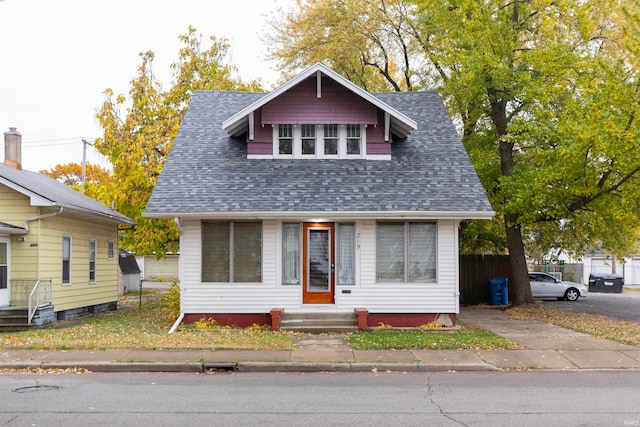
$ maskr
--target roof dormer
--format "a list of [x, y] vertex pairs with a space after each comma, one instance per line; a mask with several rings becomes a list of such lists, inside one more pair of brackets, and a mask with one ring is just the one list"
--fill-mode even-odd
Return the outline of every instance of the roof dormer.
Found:
[[[235, 137], [246, 134], [249, 144], [255, 141], [257, 146], [263, 145], [257, 157], [269, 158], [291, 157], [296, 158], [326, 157], [349, 158], [376, 158], [377, 152], [367, 154], [366, 137], [371, 134], [371, 142], [392, 143], [392, 134], [403, 139], [418, 127], [416, 122], [320, 63], [316, 63], [297, 76], [236, 113], [221, 124], [228, 135]], [[290, 132], [291, 148], [280, 147], [283, 133]], [[391, 152], [383, 149], [382, 158], [387, 158]], [[256, 157], [252, 153], [249, 149], [248, 157]], [[358, 149], [354, 144], [362, 144]]]

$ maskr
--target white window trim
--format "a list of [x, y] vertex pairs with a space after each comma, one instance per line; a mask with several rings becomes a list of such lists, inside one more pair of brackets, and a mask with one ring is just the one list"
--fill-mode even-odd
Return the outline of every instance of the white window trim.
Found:
[[[375, 227], [376, 239], [376, 253], [375, 258], [376, 268], [374, 280], [377, 285], [421, 285], [425, 284], [430, 285], [439, 283], [439, 261], [438, 238], [439, 230], [437, 222], [429, 221], [391, 221], [376, 221]], [[385, 223], [402, 223], [404, 226], [404, 258], [405, 262], [404, 273], [404, 278], [402, 282], [377, 281], [377, 261], [378, 245], [377, 241], [378, 237], [378, 224], [383, 224]], [[435, 258], [435, 277], [434, 281], [426, 282], [409, 282], [408, 279], [407, 262], [409, 255], [408, 251], [409, 233], [409, 228], [410, 224], [420, 224], [418, 223], [431, 224], [435, 224], [435, 246], [434, 250]]]
[[[73, 272], [72, 265], [73, 243], [73, 239], [71, 235], [63, 235], [62, 237], [64, 243], [64, 239], [67, 238], [69, 239], [69, 275], [68, 282], [64, 282], [64, 266], [61, 276], [61, 282], [63, 286], [70, 286], [72, 282], [72, 270]], [[62, 261], [64, 261], [64, 244], [63, 242], [62, 255]]]
[[[302, 143], [301, 132], [302, 126], [298, 124], [293, 124], [293, 145], [292, 154], [279, 154], [279, 125], [272, 125], [273, 145], [272, 158], [280, 159], [315, 159], [319, 158], [334, 159], [367, 159], [366, 146], [366, 133], [367, 125], [360, 125], [361, 153], [356, 155], [347, 155], [347, 124], [338, 124], [338, 155], [324, 155], [324, 124], [320, 124], [316, 125], [316, 153], [312, 155], [302, 155]], [[379, 158], [381, 156], [372, 156], [372, 159], [381, 160], [389, 160], [390, 156]], [[259, 155], [247, 156], [250, 158], [271, 158], [270, 156]]]
[[[276, 253], [277, 264], [276, 267], [276, 274], [278, 286], [290, 287], [299, 285], [283, 283], [282, 277], [283, 273], [283, 250], [284, 224], [299, 224], [300, 228], [300, 269], [304, 261], [302, 258], [303, 246], [302, 228], [305, 221], [301, 219], [298, 221], [294, 220], [282, 220], [277, 222]], [[353, 224], [355, 228], [354, 269], [355, 270], [354, 279], [354, 284], [338, 284], [337, 276], [335, 281], [336, 287], [347, 289], [353, 289], [357, 287], [361, 287], [361, 235], [362, 233], [360, 221], [333, 221], [336, 231], [339, 224]], [[336, 256], [335, 265], [335, 271], [338, 271], [338, 260]], [[302, 278], [302, 271], [300, 273]], [[337, 241], [334, 243], [337, 245]]]
[[115, 253], [116, 249], [115, 242], [114, 240], [108, 240], [107, 247], [107, 252], [108, 260], [112, 261], [115, 260]]
[[[228, 223], [230, 227], [229, 242], [229, 276], [230, 281], [219, 282], [204, 281], [202, 276], [203, 274], [203, 267], [202, 267], [204, 247], [204, 239], [202, 238], [203, 224], [204, 220], [201, 220], [200, 225], [200, 252], [201, 256], [200, 261], [200, 283], [206, 284], [219, 285], [261, 285], [265, 283], [265, 243], [264, 220], [258, 220], [245, 221], [237, 220], [221, 220], [220, 222]], [[261, 227], [261, 260], [260, 272], [261, 278], [261, 282], [236, 282], [231, 280], [234, 276], [234, 240], [234, 227], [233, 223], [241, 222], [260, 223]]]
[[[89, 241], [89, 284], [94, 284], [96, 283], [97, 275], [97, 247], [98, 249], [97, 240], [94, 238], [90, 238]], [[91, 247], [93, 243], [94, 255], [94, 269], [93, 274], [94, 272], [94, 277], [95, 278], [91, 279]]]

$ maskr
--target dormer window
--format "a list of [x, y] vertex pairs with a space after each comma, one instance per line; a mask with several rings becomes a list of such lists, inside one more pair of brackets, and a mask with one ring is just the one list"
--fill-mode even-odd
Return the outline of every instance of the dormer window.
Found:
[[325, 156], [338, 156], [338, 125], [334, 124], [324, 125], [324, 152]]
[[315, 156], [316, 152], [316, 138], [315, 125], [307, 124], [303, 124], [301, 127], [301, 135], [302, 151], [302, 155], [311, 155]]
[[285, 124], [283, 125], [279, 125], [278, 130], [278, 146], [280, 155], [293, 155], [293, 126], [289, 124]]
[[289, 124], [274, 125], [274, 158], [366, 158], [366, 148], [365, 134], [366, 125], [354, 124], [326, 124], [322, 125], [310, 124], [293, 125]]
[[358, 125], [347, 124], [346, 127], [346, 141], [347, 155], [360, 155], [361, 151], [361, 127]]

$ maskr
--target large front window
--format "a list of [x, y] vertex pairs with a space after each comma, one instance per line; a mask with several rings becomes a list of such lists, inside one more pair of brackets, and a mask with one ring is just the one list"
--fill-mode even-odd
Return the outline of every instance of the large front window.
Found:
[[262, 281], [262, 226], [261, 222], [206, 221], [202, 223], [202, 282], [226, 282], [257, 283]]
[[378, 283], [431, 283], [436, 281], [436, 227], [434, 223], [382, 222], [377, 224], [376, 271], [376, 278]]

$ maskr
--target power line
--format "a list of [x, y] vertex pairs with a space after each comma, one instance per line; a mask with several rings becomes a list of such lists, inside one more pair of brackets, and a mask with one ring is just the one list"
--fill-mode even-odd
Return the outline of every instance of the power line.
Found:
[[[23, 141], [23, 143], [32, 143], [49, 142], [53, 142], [71, 140], [80, 140], [88, 137], [81, 136], [77, 136], [79, 137], [73, 137], [54, 139], [41, 140], [29, 141]], [[80, 142], [82, 141], [77, 141]]]
[[[83, 139], [88, 139], [83, 137], [76, 138], [66, 138], [46, 140], [30, 141], [23, 141], [23, 147], [24, 148], [49, 147], [64, 145], [78, 144], [83, 143]], [[4, 145], [1, 141], [0, 146]], [[96, 138], [87, 138], [92, 140]], [[24, 145], [28, 145], [26, 147]]]

